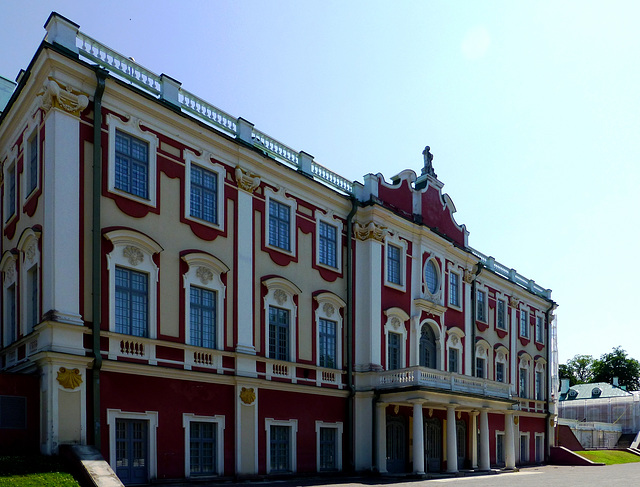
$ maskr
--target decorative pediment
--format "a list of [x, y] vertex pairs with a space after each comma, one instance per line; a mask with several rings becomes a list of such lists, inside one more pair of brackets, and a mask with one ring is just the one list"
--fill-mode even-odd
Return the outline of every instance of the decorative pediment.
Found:
[[423, 311], [430, 315], [442, 317], [447, 309], [447, 307], [423, 298], [414, 299], [414, 305], [418, 310]]

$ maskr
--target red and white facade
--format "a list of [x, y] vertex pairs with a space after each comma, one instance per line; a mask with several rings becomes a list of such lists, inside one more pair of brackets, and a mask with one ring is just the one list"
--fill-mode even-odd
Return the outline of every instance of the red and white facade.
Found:
[[555, 406], [550, 395], [550, 346], [554, 304], [547, 290], [467, 246], [468, 231], [453, 219], [454, 205], [434, 173], [428, 150], [422, 176], [408, 170], [387, 181], [378, 173], [353, 184], [316, 163], [310, 155], [293, 150], [182, 89], [181, 84], [165, 75], [157, 76], [80, 32], [77, 25], [54, 13], [45, 26], [47, 34], [0, 119], [0, 160], [3, 172], [2, 317], [0, 371], [40, 376], [41, 451], [54, 454], [62, 443], [96, 444], [125, 483], [202, 476], [248, 476], [341, 471], [426, 472], [515, 466], [545, 460], [552, 437]]

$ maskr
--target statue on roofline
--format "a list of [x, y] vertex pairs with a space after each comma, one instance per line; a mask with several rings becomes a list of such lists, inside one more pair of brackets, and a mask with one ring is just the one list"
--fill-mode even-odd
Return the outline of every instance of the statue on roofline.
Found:
[[428, 175], [437, 178], [437, 176], [434, 171], [432, 163], [433, 159], [433, 154], [431, 154], [429, 146], [426, 146], [423, 152], [424, 162], [424, 166], [422, 170], [421, 175]]

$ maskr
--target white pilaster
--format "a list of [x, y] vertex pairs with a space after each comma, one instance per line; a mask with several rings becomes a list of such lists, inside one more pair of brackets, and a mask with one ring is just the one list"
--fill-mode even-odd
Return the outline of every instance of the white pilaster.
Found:
[[458, 471], [457, 458], [457, 443], [456, 420], [456, 411], [454, 405], [447, 405], [447, 425], [446, 429], [447, 435], [446, 445], [447, 449], [447, 473], [454, 473]]
[[490, 447], [489, 434], [488, 413], [486, 409], [482, 409], [480, 412], [480, 443], [479, 462], [479, 470], [486, 471], [490, 470]]
[[471, 469], [478, 469], [478, 434], [477, 436], [478, 428], [478, 411], [471, 411], [470, 414], [471, 445]]
[[258, 390], [255, 386], [247, 384], [236, 384], [236, 421], [235, 436], [236, 450], [235, 454], [236, 462], [236, 474], [249, 476], [258, 474], [258, 453], [259, 449], [258, 440]]
[[516, 316], [516, 308], [511, 308], [510, 333], [510, 345], [509, 354], [510, 364], [509, 377], [512, 395], [518, 395], [518, 386], [517, 382], [518, 370], [517, 366], [518, 354], [517, 340], [518, 328], [518, 324]]
[[[237, 227], [237, 245], [238, 251], [237, 274], [237, 311], [238, 321], [237, 325], [238, 339], [236, 346], [236, 351], [241, 353], [255, 355], [254, 330], [254, 283], [253, 254], [254, 240], [253, 197], [251, 193], [239, 189], [238, 194], [238, 219], [235, 223]], [[252, 368], [251, 372], [255, 373], [255, 363], [251, 360], [241, 360], [240, 362]]]
[[45, 121], [44, 174], [44, 213], [42, 279], [42, 306], [45, 319], [61, 322], [82, 325], [83, 321], [79, 313], [79, 271], [80, 267], [79, 254], [79, 207], [78, 203], [79, 185], [79, 120], [77, 116], [55, 108], [49, 111]]
[[376, 466], [379, 473], [387, 473], [386, 456], [386, 408], [387, 404], [378, 404], [376, 408], [377, 420], [376, 443], [377, 447], [376, 458]]
[[464, 362], [464, 374], [471, 375], [473, 370], [472, 365], [473, 348], [475, 347], [475, 344], [469, 342], [473, 334], [473, 326], [475, 326], [472, 319], [473, 318], [472, 301], [472, 284], [464, 283], [465, 329], [465, 339]]
[[424, 437], [424, 427], [422, 403], [413, 403], [413, 472], [416, 474], [425, 474], [425, 460]]
[[505, 424], [504, 426], [505, 434], [505, 467], [508, 469], [514, 469], [516, 464], [515, 455], [514, 421], [513, 413], [507, 411], [504, 416], [504, 420]]

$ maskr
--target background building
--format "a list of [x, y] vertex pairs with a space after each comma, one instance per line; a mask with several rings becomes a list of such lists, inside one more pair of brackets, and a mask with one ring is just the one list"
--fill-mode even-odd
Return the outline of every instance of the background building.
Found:
[[[307, 153], [294, 150], [183, 89], [181, 83], [164, 74], [158, 76], [79, 31], [78, 25], [54, 13], [46, 23], [47, 36], [18, 83], [0, 118], [0, 161], [2, 165], [2, 343], [0, 369], [7, 373], [39, 376], [40, 425], [11, 423], [9, 430], [37, 428], [42, 452], [55, 454], [62, 443], [95, 443], [125, 483], [199, 476], [244, 476], [343, 471], [416, 472], [479, 469], [545, 461], [553, 437], [554, 304], [549, 290], [468, 246], [468, 230], [454, 220], [455, 206], [435, 174], [430, 149], [425, 148], [421, 176], [408, 169], [386, 181], [381, 174], [365, 176], [363, 183], [348, 181], [318, 163]], [[21, 396], [0, 391], [9, 402]]]

